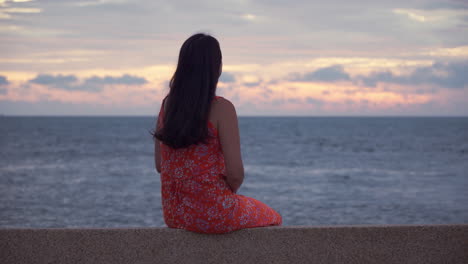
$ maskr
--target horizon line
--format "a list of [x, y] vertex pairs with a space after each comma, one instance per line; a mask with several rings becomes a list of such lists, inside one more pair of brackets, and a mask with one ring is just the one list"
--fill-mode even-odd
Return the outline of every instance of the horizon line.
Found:
[[[238, 115], [238, 117], [245, 118], [468, 118], [468, 115]], [[52, 115], [46, 114], [44, 115], [40, 114], [36, 115], [22, 114], [0, 114], [0, 118], [5, 117], [87, 117], [91, 118], [96, 117], [124, 117], [128, 118], [133, 117], [147, 117], [156, 118], [156, 115], [117, 115], [113, 114], [95, 115], [67, 114], [69, 115]]]

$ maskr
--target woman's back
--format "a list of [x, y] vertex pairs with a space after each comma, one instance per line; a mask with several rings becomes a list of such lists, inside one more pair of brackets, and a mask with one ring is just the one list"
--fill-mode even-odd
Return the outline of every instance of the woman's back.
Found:
[[[174, 149], [162, 143], [160, 144], [161, 164], [161, 186], [164, 220], [169, 227], [180, 228], [203, 233], [224, 233], [244, 228], [271, 225], [280, 225], [282, 221], [278, 213], [263, 203], [252, 198], [236, 194], [228, 184], [226, 176], [226, 165], [217, 125], [220, 114], [215, 111], [210, 111], [210, 119], [207, 123], [209, 134], [208, 144], [201, 143], [184, 148]], [[158, 127], [163, 126], [164, 114], [164, 104], [158, 117]], [[216, 96], [215, 100], [223, 100], [223, 97]]]

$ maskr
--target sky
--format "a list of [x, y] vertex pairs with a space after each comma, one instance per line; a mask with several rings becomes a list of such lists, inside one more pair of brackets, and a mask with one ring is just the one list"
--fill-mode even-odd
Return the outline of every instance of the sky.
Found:
[[468, 116], [468, 1], [464, 0], [374, 0], [356, 1], [334, 0], [320, 1], [298, 0], [215, 0], [209, 1], [171, 0], [0, 0], [0, 115], [158, 115], [162, 98], [168, 93], [168, 82], [176, 67], [180, 46], [190, 35], [200, 32], [211, 34], [220, 42], [223, 58], [223, 70], [216, 92], [233, 103], [239, 116]]

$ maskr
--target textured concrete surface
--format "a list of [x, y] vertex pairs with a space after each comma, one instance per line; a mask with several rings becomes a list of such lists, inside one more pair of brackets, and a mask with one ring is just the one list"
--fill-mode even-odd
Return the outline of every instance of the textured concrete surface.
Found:
[[117, 228], [101, 229], [97, 228], [39, 229], [0, 229], [0, 263], [137, 263], [314, 263], [430, 263], [468, 263], [468, 223], [457, 225], [379, 225], [367, 226], [361, 225], [339, 226], [287, 226], [244, 229], [229, 234], [213, 235], [198, 234], [183, 230], [164, 228]]

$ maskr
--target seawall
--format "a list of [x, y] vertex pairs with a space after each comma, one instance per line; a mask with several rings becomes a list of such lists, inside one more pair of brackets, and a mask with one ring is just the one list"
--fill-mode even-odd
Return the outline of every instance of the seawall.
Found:
[[110, 263], [114, 264], [125, 263], [298, 263], [436, 263], [468, 263], [468, 223], [449, 225], [360, 225], [338, 226], [287, 226], [243, 229], [229, 234], [215, 235], [198, 234], [183, 230], [164, 228], [50, 228], [46, 229], [12, 228], [0, 228], [0, 263]]

